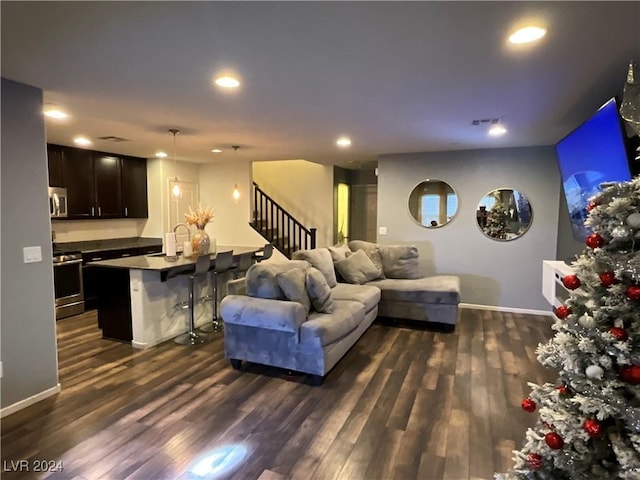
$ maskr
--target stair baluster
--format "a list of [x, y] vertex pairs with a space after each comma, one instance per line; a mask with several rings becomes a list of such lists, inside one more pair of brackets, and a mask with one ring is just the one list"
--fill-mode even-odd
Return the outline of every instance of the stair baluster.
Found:
[[254, 182], [253, 187], [253, 220], [251, 226], [271, 243], [282, 253], [289, 258], [296, 249], [311, 249], [316, 247], [317, 228], [307, 228], [303, 225], [269, 196]]

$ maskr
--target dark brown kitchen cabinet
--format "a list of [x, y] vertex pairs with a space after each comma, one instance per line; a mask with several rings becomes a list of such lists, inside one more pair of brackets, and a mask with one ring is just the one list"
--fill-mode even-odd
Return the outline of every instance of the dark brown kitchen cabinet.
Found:
[[67, 188], [68, 202], [68, 214], [69, 218], [91, 218], [95, 217], [95, 201], [94, 172], [92, 152], [87, 150], [72, 148], [65, 148], [63, 151], [63, 171], [65, 188]]
[[123, 216], [122, 197], [121, 164], [121, 158], [107, 154], [95, 153], [93, 155], [94, 183], [94, 216], [101, 218], [119, 218]]
[[63, 164], [64, 160], [63, 155], [63, 151], [64, 147], [57, 145], [47, 144], [48, 169], [49, 177], [49, 187], [65, 187], [63, 171]]
[[49, 186], [66, 188], [68, 197], [68, 219], [148, 218], [146, 159], [51, 144], [47, 144], [49, 172]]
[[124, 156], [122, 159], [122, 185], [123, 207], [123, 216], [127, 218], [148, 218], [147, 181], [146, 159], [142, 158]]
[[108, 250], [85, 252], [82, 254], [83, 262], [83, 286], [85, 301], [85, 310], [94, 309], [98, 307], [98, 300], [108, 283], [103, 273], [108, 270], [117, 270], [86, 265], [87, 262], [127, 257], [131, 256], [146, 255], [162, 252], [162, 245], [149, 245], [145, 247], [134, 247]]

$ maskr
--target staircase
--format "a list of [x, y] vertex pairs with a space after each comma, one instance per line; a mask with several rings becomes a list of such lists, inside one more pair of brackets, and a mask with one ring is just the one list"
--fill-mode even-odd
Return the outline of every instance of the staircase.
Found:
[[253, 182], [253, 220], [250, 225], [277, 249], [289, 259], [294, 251], [302, 249], [312, 249], [316, 247], [316, 228], [307, 228], [291, 215]]

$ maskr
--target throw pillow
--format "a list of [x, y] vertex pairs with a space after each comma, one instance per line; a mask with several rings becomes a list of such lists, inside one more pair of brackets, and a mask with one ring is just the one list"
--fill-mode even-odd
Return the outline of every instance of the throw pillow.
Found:
[[381, 254], [381, 250], [379, 244], [358, 240], [353, 241], [349, 242], [349, 248], [353, 251], [363, 250], [367, 256], [371, 259], [374, 264], [379, 270], [379, 274], [377, 278], [385, 278]]
[[382, 245], [380, 249], [384, 273], [387, 278], [400, 279], [414, 279], [423, 277], [420, 271], [419, 258], [419, 253], [417, 247], [412, 245]]
[[279, 286], [288, 300], [300, 303], [305, 307], [305, 311], [309, 312], [311, 306], [311, 302], [306, 287], [306, 271], [299, 269], [293, 269], [288, 271], [276, 274], [276, 278]]
[[286, 298], [282, 290], [279, 286], [276, 277], [278, 273], [285, 272], [295, 268], [305, 270], [310, 267], [309, 262], [297, 261], [287, 261], [283, 262], [262, 262], [252, 265], [247, 272], [245, 277], [247, 294], [250, 296], [268, 299], [284, 299]]
[[374, 279], [378, 278], [379, 271], [368, 256], [364, 252], [363, 250], [359, 250], [343, 260], [336, 262], [335, 266], [339, 273], [348, 283], [357, 284], [363, 284]]
[[351, 253], [348, 244], [344, 243], [345, 244], [332, 246], [327, 247], [330, 253], [331, 253], [332, 259], [334, 263], [343, 259], [349, 254]]
[[334, 303], [330, 288], [324, 275], [319, 270], [314, 267], [312, 267], [307, 270], [306, 277], [306, 285], [307, 291], [314, 309], [319, 312], [324, 313], [332, 313], [334, 310]]
[[292, 258], [295, 260], [306, 260], [314, 267], [321, 271], [325, 276], [327, 282], [331, 288], [335, 287], [337, 283], [333, 261], [330, 253], [327, 248], [316, 248], [318, 249], [306, 250], [299, 250], [293, 253]]

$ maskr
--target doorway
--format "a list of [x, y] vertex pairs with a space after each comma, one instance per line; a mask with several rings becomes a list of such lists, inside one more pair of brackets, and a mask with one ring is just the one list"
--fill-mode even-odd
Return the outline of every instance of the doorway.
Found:
[[363, 240], [373, 242], [377, 242], [377, 184], [351, 185], [350, 205], [349, 209], [351, 213], [350, 230], [351, 234], [350, 239], [355, 240]]
[[[171, 231], [177, 224], [185, 222], [184, 213], [198, 205], [198, 184], [190, 182], [180, 181], [177, 182], [180, 189], [180, 196], [176, 198], [172, 193], [173, 181], [168, 179], [167, 192], [168, 228], [164, 231]], [[176, 245], [180, 246], [179, 251], [184, 242], [189, 239], [189, 235], [186, 230], [181, 228], [176, 231]]]
[[350, 205], [349, 201], [350, 195], [350, 188], [348, 184], [344, 183], [338, 183], [337, 188], [337, 213], [336, 232], [335, 237], [338, 245], [348, 242], [350, 238], [349, 232], [350, 228], [349, 216]]

